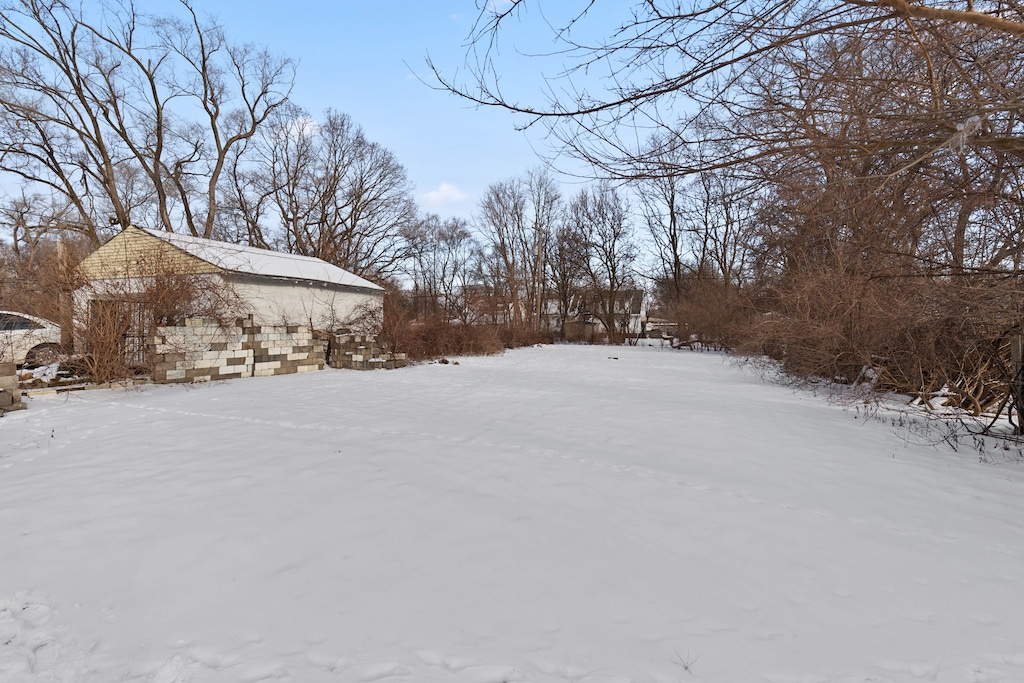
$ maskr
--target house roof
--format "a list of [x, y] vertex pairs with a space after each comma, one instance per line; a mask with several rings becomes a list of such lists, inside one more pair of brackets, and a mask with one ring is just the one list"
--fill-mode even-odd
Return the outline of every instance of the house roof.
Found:
[[337, 285], [383, 291], [381, 287], [348, 271], [317, 258], [296, 255], [195, 237], [190, 235], [143, 229], [145, 233], [162, 240], [197, 258], [214, 265], [225, 271], [250, 275], [330, 283]]

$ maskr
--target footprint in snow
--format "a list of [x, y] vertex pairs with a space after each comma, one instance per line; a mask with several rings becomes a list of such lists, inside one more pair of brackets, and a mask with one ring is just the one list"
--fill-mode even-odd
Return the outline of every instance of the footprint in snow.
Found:
[[1011, 654], [982, 654], [982, 658], [995, 663], [1012, 665], [1017, 666], [1024, 666], [1024, 652]]
[[174, 655], [173, 657], [157, 667], [154, 671], [151, 671], [145, 679], [154, 683], [190, 683], [195, 664], [190, 664], [185, 658], [180, 655]]
[[415, 653], [420, 660], [429, 665], [444, 668], [452, 672], [457, 673], [475, 665], [477, 663], [468, 659], [450, 656], [445, 656], [437, 652], [426, 650], [420, 650]]
[[935, 664], [925, 663], [884, 662], [880, 662], [875, 665], [887, 673], [906, 674], [918, 678], [928, 678], [932, 680], [938, 668]]
[[382, 663], [378, 664], [364, 665], [357, 668], [355, 672], [357, 680], [366, 683], [394, 676], [403, 676], [411, 674], [409, 669], [402, 665], [397, 663]]
[[81, 673], [70, 668], [70, 663], [60, 664], [65, 657], [64, 647], [57, 633], [43, 628], [51, 621], [52, 608], [25, 592], [19, 592], [12, 599], [0, 600], [0, 681], [20, 681], [51, 680], [51, 674], [59, 667], [66, 673], [72, 674]]
[[588, 675], [590, 671], [586, 669], [579, 667], [540, 660], [533, 662], [537, 669], [546, 674], [558, 677], [572, 681], [577, 681]]
[[18, 618], [23, 624], [30, 628], [38, 628], [48, 623], [52, 615], [52, 611], [50, 607], [44, 604], [36, 603], [27, 603], [21, 609]]
[[18, 680], [19, 677], [25, 677], [26, 681], [33, 670], [33, 660], [29, 651], [19, 650], [6, 651], [0, 650], [0, 680]]
[[240, 663], [238, 657], [215, 648], [207, 646], [196, 646], [188, 648], [187, 655], [197, 662], [208, 668], [216, 670], [234, 666]]
[[323, 669], [333, 673], [342, 671], [350, 665], [346, 659], [327, 653], [315, 651], [310, 651], [306, 653], [306, 660], [315, 667]]
[[472, 683], [513, 683], [526, 681], [530, 679], [525, 673], [514, 667], [496, 665], [492, 666], [488, 665], [469, 667], [464, 672], [466, 680]]
[[289, 669], [280, 663], [271, 661], [272, 662], [249, 662], [232, 668], [231, 673], [238, 682], [243, 683], [256, 683], [263, 681], [274, 679], [281, 679], [289, 677], [290, 673]]

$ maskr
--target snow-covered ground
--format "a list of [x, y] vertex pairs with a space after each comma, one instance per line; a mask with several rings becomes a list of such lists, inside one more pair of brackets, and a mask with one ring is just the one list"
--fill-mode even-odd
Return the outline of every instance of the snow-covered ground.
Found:
[[203, 385], [84, 392], [31, 399], [29, 410], [0, 418], [0, 681], [160, 682], [251, 681], [597, 681], [952, 682], [1024, 681], [1024, 465], [979, 463], [977, 455], [910, 443], [885, 421], [869, 421], [813, 395], [765, 383], [715, 355], [659, 349], [560, 346], [381, 373], [338, 371]]

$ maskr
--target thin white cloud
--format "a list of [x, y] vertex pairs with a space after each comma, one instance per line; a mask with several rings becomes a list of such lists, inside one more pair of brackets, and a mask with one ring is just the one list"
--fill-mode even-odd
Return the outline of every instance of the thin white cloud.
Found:
[[445, 204], [461, 202], [468, 199], [468, 195], [456, 186], [450, 183], [442, 182], [437, 189], [428, 192], [422, 195], [423, 203], [430, 207], [437, 207]]

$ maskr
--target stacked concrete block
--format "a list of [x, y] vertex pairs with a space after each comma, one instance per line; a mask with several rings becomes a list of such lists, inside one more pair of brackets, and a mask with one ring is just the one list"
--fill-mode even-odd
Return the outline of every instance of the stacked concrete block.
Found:
[[290, 374], [322, 370], [325, 362], [325, 343], [315, 335], [311, 328], [300, 326], [261, 326], [253, 325], [250, 320], [243, 330], [246, 348], [251, 349], [253, 354], [253, 375], [260, 376]]
[[255, 326], [251, 319], [237, 319], [233, 325], [221, 325], [217, 320], [196, 318], [186, 320], [183, 326], [161, 326], [150, 340], [150, 357], [153, 364], [152, 379], [157, 383], [202, 382], [222, 379], [289, 374], [324, 369], [325, 342], [317, 339], [309, 328], [294, 326]]
[[368, 370], [401, 368], [408, 365], [406, 354], [389, 352], [378, 340], [375, 335], [344, 334], [338, 334], [333, 336], [329, 361], [332, 368]]
[[216, 320], [198, 318], [185, 320], [182, 326], [157, 326], [155, 335], [149, 340], [153, 381], [160, 383], [185, 382], [198, 382], [252, 376], [254, 364], [252, 350], [246, 349], [242, 323], [239, 319], [234, 325], [221, 326]]
[[26, 405], [22, 401], [21, 393], [18, 385], [18, 380], [16, 372], [16, 367], [14, 363], [0, 363], [0, 416], [7, 412], [18, 410], [25, 409]]

